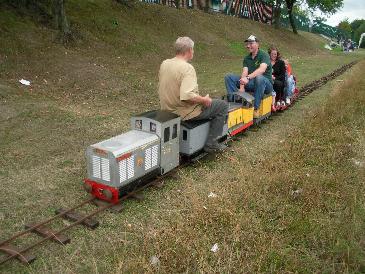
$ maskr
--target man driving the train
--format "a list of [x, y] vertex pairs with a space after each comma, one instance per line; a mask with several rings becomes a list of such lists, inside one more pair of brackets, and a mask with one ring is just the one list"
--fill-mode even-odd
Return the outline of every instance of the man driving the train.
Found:
[[182, 120], [200, 120], [209, 119], [211, 120], [208, 138], [203, 149], [208, 152], [215, 152], [225, 150], [225, 145], [220, 143], [216, 140], [222, 133], [224, 122], [228, 112], [228, 106], [226, 102], [222, 100], [210, 99], [209, 95], [203, 96], [199, 95], [197, 79], [196, 73], [194, 67], [188, 62], [193, 59], [194, 51], [194, 43], [190, 37], [179, 37], [175, 43], [175, 52], [176, 54], [174, 58], [164, 60], [160, 66], [159, 77], [158, 91], [161, 109], [173, 112], [179, 115]]

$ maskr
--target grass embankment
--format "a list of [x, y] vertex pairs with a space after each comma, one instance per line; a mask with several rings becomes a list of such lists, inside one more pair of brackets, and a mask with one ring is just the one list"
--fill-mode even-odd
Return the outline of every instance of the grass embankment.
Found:
[[[290, 31], [273, 29], [269, 26], [245, 20], [188, 10], [177, 10], [155, 5], [138, 4], [130, 11], [110, 1], [71, 1], [67, 2], [70, 20], [83, 38], [76, 46], [66, 49], [53, 43], [54, 32], [6, 9], [0, 9], [0, 177], [2, 188], [0, 195], [0, 221], [1, 239], [21, 230], [25, 222], [40, 220], [50, 216], [57, 207], [69, 207], [85, 197], [81, 184], [86, 172], [84, 152], [88, 145], [128, 130], [130, 114], [157, 108], [156, 83], [158, 66], [163, 59], [172, 56], [171, 44], [179, 35], [190, 35], [196, 42], [195, 62], [201, 91], [216, 96], [224, 94], [223, 75], [230, 71], [240, 72], [242, 50], [240, 45], [243, 38], [253, 32], [262, 39], [264, 48], [269, 44], [276, 44], [291, 62], [301, 85], [318, 78], [343, 64], [360, 58], [361, 54], [331, 54], [320, 49], [321, 41], [311, 34], [293, 35]], [[40, 258], [26, 271], [43, 272], [108, 272], [116, 269], [134, 272], [156, 270], [148, 263], [153, 254], [160, 258], [160, 271], [171, 272], [181, 271], [234, 272], [283, 269], [292, 270], [301, 266], [307, 270], [330, 268], [331, 258], [346, 245], [341, 242], [340, 248], [321, 249], [311, 257], [312, 250], [299, 230], [304, 232], [313, 227], [311, 214], [301, 224], [297, 215], [301, 205], [285, 210], [288, 198], [279, 186], [275, 188], [279, 195], [272, 197], [273, 178], [284, 178], [282, 188], [287, 185], [289, 191], [301, 190], [297, 204], [310, 197], [300, 176], [290, 168], [282, 172], [284, 165], [273, 165], [278, 149], [287, 144], [286, 137], [293, 134], [312, 118], [314, 110], [327, 100], [330, 86], [312, 95], [288, 113], [234, 145], [233, 151], [225, 154], [214, 162], [205, 163], [196, 169], [188, 168], [181, 171], [179, 180], [169, 179], [162, 190], [146, 190], [146, 200], [141, 203], [127, 201], [125, 212], [119, 215], [107, 214], [100, 215], [101, 227], [93, 232], [78, 228], [71, 232], [72, 243], [63, 248], [51, 243], [37, 250]], [[25, 267], [13, 262], [0, 267], [1, 272], [23, 272]], [[17, 82], [21, 77], [33, 81], [30, 88], [20, 86]], [[292, 253], [295, 237], [299, 237], [298, 250], [302, 252], [296, 257]], [[314, 180], [310, 168], [306, 165], [308, 176], [303, 178], [303, 182]], [[298, 220], [292, 231], [286, 226], [296, 215]], [[208, 251], [216, 241], [220, 250], [215, 254]], [[211, 190], [219, 195], [215, 200], [206, 198]], [[355, 269], [356, 262], [352, 265], [346, 262], [341, 266]], [[342, 217], [335, 214], [331, 220], [341, 222]], [[332, 239], [325, 233], [323, 243]], [[314, 237], [319, 236], [314, 228]], [[298, 166], [300, 173], [304, 166]]]

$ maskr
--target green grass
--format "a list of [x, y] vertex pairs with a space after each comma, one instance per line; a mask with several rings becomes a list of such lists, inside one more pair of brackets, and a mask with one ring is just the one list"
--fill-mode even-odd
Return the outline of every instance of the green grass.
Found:
[[[364, 141], [361, 137], [363, 132], [363, 84], [360, 72], [365, 67], [362, 63], [344, 77], [345, 83], [335, 81], [314, 93], [284, 115], [265, 125], [258, 132], [249, 132], [227, 152], [214, 161], [204, 161], [199, 165], [183, 169], [177, 178], [166, 179], [164, 189], [147, 189], [144, 202], [128, 201], [122, 214], [103, 213], [100, 217], [101, 225], [95, 232], [80, 228], [70, 232], [72, 243], [63, 247], [50, 243], [36, 250], [38, 260], [28, 268], [14, 262], [0, 266], [0, 272], [46, 272], [100, 272], [221, 272], [362, 272], [363, 242], [361, 236], [363, 217], [361, 178], [354, 161], [363, 161]], [[242, 62], [240, 44], [249, 34], [254, 33], [263, 41], [262, 48], [274, 43], [290, 61], [301, 86], [351, 61], [364, 58], [364, 50], [353, 54], [329, 53], [321, 48], [322, 39], [306, 32], [296, 36], [286, 30], [274, 30], [270, 27], [250, 21], [188, 10], [179, 11], [156, 5], [137, 4], [131, 11], [110, 1], [70, 1], [66, 3], [71, 22], [82, 38], [74, 47], [66, 48], [53, 43], [56, 33], [2, 8], [0, 17], [0, 38], [4, 46], [0, 48], [0, 177], [3, 186], [0, 196], [0, 222], [1, 238], [5, 238], [22, 229], [26, 222], [40, 220], [53, 215], [54, 209], [75, 204], [86, 197], [81, 185], [86, 173], [84, 152], [88, 145], [129, 130], [129, 118], [134, 113], [159, 108], [156, 90], [158, 68], [161, 61], [172, 56], [172, 44], [178, 35], [190, 35], [196, 42], [196, 51], [193, 63], [196, 68], [201, 94], [224, 95], [223, 77], [228, 72], [240, 72]], [[31, 88], [21, 86], [17, 81], [22, 78], [32, 80]], [[160, 267], [150, 266], [150, 257], [159, 256]], [[209, 251], [214, 243], [220, 244], [216, 254]], [[347, 99], [345, 104], [339, 98], [345, 91]], [[216, 193], [218, 198], [207, 198], [210, 192]]]

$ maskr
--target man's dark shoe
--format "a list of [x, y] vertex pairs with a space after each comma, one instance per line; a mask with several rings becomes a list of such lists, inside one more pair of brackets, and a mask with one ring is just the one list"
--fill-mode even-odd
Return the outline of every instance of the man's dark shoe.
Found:
[[217, 143], [219, 142], [211, 144], [206, 144], [204, 147], [204, 151], [208, 153], [218, 153], [223, 151], [228, 147], [225, 144], [221, 143]]

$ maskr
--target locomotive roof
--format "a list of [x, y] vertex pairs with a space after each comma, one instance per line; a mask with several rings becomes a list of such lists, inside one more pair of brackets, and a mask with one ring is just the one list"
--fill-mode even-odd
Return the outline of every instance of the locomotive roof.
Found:
[[92, 145], [91, 147], [96, 148], [113, 153], [117, 157], [125, 153], [135, 150], [135, 149], [145, 145], [159, 140], [157, 135], [146, 132], [136, 130], [132, 130], [122, 134]]
[[137, 117], [142, 117], [149, 118], [158, 122], [163, 123], [179, 117], [177, 114], [168, 111], [158, 110], [154, 110], [152, 111], [148, 111], [134, 116]]

